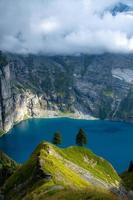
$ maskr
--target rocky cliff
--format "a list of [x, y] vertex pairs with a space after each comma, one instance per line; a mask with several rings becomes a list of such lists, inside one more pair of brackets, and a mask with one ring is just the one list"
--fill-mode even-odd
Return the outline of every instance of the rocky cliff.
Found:
[[11, 127], [16, 123], [24, 119], [32, 117], [67, 116], [69, 115], [82, 118], [92, 116], [97, 118], [106, 119], [123, 120], [133, 122], [133, 116], [133, 55], [124, 55], [110, 54], [87, 56], [89, 55], [71, 56], [51, 56], [19, 55], [7, 54], [3, 56], [0, 56], [0, 60], [3, 60], [4, 56], [6, 56], [6, 62], [0, 62], [0, 126], [1, 132], [10, 130]]

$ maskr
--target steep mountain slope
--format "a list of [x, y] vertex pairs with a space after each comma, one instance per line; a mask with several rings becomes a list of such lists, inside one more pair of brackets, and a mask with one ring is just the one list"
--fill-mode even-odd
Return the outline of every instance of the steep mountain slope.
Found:
[[[26, 118], [33, 117], [66, 116], [70, 116], [83, 118], [91, 116], [103, 119], [112, 119], [123, 120], [133, 122], [133, 100], [132, 96], [133, 90], [133, 55], [126, 55], [108, 54], [88, 56], [89, 55], [71, 56], [56, 56], [14, 55], [8, 54], [6, 56], [9, 64], [0, 62], [0, 124], [1, 134], [4, 131], [8, 131], [14, 124]], [[3, 60], [2, 55], [0, 60]], [[126, 105], [125, 102], [129, 102]]]
[[81, 147], [71, 147], [66, 149], [62, 149], [58, 148], [51, 144], [44, 142], [42, 142], [33, 153], [29, 161], [16, 171], [6, 182], [4, 192], [5, 196], [5, 200], [16, 200], [23, 199], [27, 200], [52, 199], [62, 199], [66, 200], [77, 199], [94, 199], [111, 200], [116, 199], [120, 196], [124, 195], [123, 190], [121, 186], [121, 180], [115, 171], [109, 163], [103, 159], [98, 157], [89, 150], [85, 148]]
[[2, 186], [6, 180], [7, 179], [15, 172], [18, 166], [16, 162], [11, 159], [6, 155], [2, 152], [0, 150], [0, 186]]

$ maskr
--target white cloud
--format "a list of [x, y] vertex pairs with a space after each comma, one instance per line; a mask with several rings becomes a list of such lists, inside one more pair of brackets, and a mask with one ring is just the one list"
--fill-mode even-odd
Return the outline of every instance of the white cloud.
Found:
[[99, 0], [89, 0], [20, 0], [0, 0], [0, 48], [1, 50], [19, 53], [38, 53], [40, 52], [46, 54], [64, 54], [91, 53], [114, 52], [133, 52], [133, 14], [118, 13], [116, 16], [112, 16], [109, 12], [102, 13], [106, 8], [110, 7], [119, 2], [126, 3], [133, 5], [132, 0]]

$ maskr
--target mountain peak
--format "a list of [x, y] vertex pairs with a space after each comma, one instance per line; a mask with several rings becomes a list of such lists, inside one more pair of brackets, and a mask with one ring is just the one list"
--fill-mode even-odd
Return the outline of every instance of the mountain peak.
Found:
[[127, 4], [119, 2], [118, 3], [107, 9], [107, 10], [111, 12], [113, 16], [115, 16], [119, 13], [124, 13], [122, 12], [126, 13], [132, 11], [133, 11], [133, 8]]

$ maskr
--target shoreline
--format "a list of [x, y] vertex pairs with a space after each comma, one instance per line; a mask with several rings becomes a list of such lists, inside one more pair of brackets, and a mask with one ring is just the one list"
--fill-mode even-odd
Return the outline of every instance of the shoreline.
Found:
[[9, 132], [17, 125], [24, 121], [31, 119], [51, 119], [62, 118], [66, 118], [78, 120], [99, 120], [99, 118], [96, 118], [90, 115], [85, 115], [82, 113], [65, 113], [67, 114], [63, 113], [59, 112], [60, 113], [53, 111], [45, 111], [45, 114], [41, 115], [43, 114], [35, 116], [31, 117], [33, 116], [28, 116], [27, 114], [27, 116], [23, 118], [23, 117], [13, 123], [11, 127], [8, 127], [8, 130], [2, 131], [2, 135], [1, 133], [0, 137], [2, 137], [7, 134], [11, 134]]
[[[21, 118], [13, 123], [12, 126], [8, 127], [8, 130], [3, 131], [2, 129], [2, 134], [0, 134], [0, 137], [2, 137], [7, 134], [10, 134], [10, 131], [17, 125], [24, 121], [32, 119], [48, 119], [65, 118], [77, 120], [90, 120], [94, 121], [101, 120], [100, 118], [97, 118], [90, 115], [86, 115], [82, 113], [78, 112], [72, 113], [65, 113], [53, 111], [46, 110], [48, 111], [45, 111], [42, 115], [42, 113], [32, 117], [32, 116], [27, 115], [27, 116]], [[130, 122], [118, 119], [112, 120], [114, 119], [103, 119], [103, 121], [121, 122], [132, 124], [132, 122]]]

